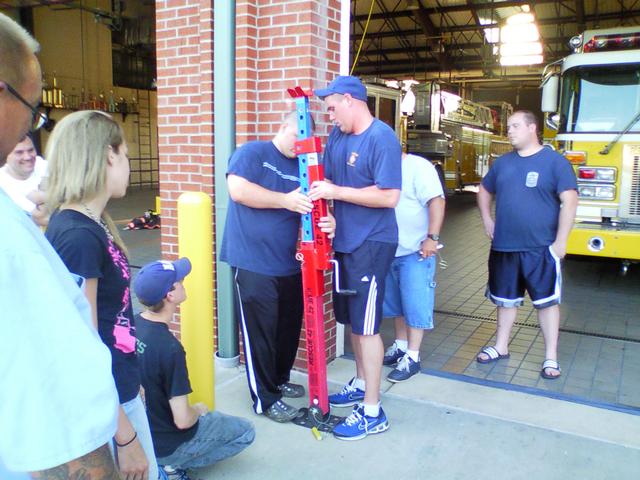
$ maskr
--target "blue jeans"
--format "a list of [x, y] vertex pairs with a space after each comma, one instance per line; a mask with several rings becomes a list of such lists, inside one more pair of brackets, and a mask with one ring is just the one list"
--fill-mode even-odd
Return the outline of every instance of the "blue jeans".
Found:
[[406, 255], [395, 258], [387, 275], [385, 283], [385, 293], [383, 307], [383, 317], [390, 317], [404, 316], [406, 324], [410, 327], [421, 329], [433, 329], [433, 314], [436, 284], [434, 280], [436, 265], [436, 256], [424, 258], [417, 253]]
[[[153, 444], [145, 407], [139, 394], [133, 399], [121, 405], [129, 421], [132, 425], [137, 434], [137, 437], [146, 455], [149, 466], [149, 480], [154, 480], [158, 479], [158, 468], [153, 446]], [[110, 444], [113, 453], [114, 445]]]
[[185, 469], [203, 467], [212, 465], [221, 460], [235, 455], [252, 443], [255, 437], [254, 426], [248, 421], [241, 418], [223, 414], [214, 410], [199, 418], [197, 431], [194, 437], [181, 445], [169, 456], [158, 458], [158, 464], [163, 465], [170, 465], [175, 468]]

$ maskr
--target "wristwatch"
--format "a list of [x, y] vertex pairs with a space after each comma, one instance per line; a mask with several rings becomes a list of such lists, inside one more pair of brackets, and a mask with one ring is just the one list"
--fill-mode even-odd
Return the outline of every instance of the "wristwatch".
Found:
[[427, 237], [428, 238], [434, 241], [438, 242], [440, 239], [440, 235], [436, 234], [428, 234]]

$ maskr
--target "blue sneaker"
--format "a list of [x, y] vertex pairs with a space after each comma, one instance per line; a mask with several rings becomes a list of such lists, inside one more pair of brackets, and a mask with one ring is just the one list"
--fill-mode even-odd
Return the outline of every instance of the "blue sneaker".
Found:
[[383, 361], [383, 365], [388, 366], [394, 365], [404, 356], [406, 352], [396, 347], [395, 341], [386, 351], [384, 355]]
[[355, 405], [364, 400], [365, 392], [358, 388], [353, 387], [354, 377], [347, 383], [339, 393], [329, 395], [329, 402], [331, 406], [338, 407], [346, 407]]
[[420, 372], [421, 368], [420, 361], [416, 362], [408, 355], [404, 355], [397, 364], [394, 370], [393, 370], [388, 374], [387, 379], [389, 381], [395, 383], [401, 382], [407, 380], [414, 375]]
[[335, 437], [342, 440], [358, 440], [363, 438], [370, 434], [382, 433], [389, 428], [389, 423], [384, 412], [381, 407], [377, 417], [371, 417], [364, 414], [364, 406], [361, 404], [354, 408], [351, 414], [341, 423], [336, 426], [333, 431]]

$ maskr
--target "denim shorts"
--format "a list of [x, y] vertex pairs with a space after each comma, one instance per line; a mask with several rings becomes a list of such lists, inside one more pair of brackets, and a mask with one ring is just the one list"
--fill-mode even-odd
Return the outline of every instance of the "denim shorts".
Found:
[[418, 253], [413, 253], [408, 255], [395, 257], [385, 281], [385, 291], [383, 307], [383, 317], [390, 317], [404, 316], [406, 324], [410, 327], [421, 329], [433, 329], [433, 314], [435, 298], [435, 290], [436, 284], [434, 280], [436, 267], [436, 256], [424, 258]]

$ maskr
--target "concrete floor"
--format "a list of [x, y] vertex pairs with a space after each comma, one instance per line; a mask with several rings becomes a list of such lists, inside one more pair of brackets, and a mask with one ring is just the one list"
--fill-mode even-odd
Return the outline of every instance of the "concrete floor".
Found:
[[[464, 479], [485, 476], [497, 479], [635, 479], [640, 468], [640, 393], [640, 361], [637, 305], [640, 282], [640, 268], [631, 269], [627, 278], [617, 277], [617, 264], [569, 258], [565, 265], [565, 296], [560, 343], [563, 378], [553, 383], [539, 380], [540, 334], [530, 307], [522, 308], [512, 343], [512, 357], [509, 362], [478, 367], [472, 358], [481, 346], [492, 341], [495, 317], [494, 308], [483, 299], [488, 244], [478, 229], [479, 223], [471, 194], [449, 198], [448, 215], [443, 235], [446, 246], [443, 253], [450, 267], [438, 273], [436, 329], [426, 337], [422, 353], [424, 373], [398, 385], [383, 381], [383, 405], [392, 425], [388, 432], [357, 442], [343, 442], [326, 435], [319, 443], [308, 430], [292, 425], [280, 425], [253, 413], [242, 367], [216, 370], [216, 407], [223, 412], [251, 418], [257, 429], [256, 441], [246, 451], [213, 467], [192, 472], [192, 479], [252, 479], [397, 478]], [[134, 275], [140, 265], [160, 257], [159, 231], [124, 231]], [[131, 191], [124, 200], [110, 203], [109, 210], [120, 225], [154, 205], [155, 191]], [[337, 359], [328, 366], [329, 391], [336, 391], [353, 375], [354, 363], [347, 358]], [[393, 337], [390, 322], [384, 322], [383, 336], [388, 344]], [[294, 371], [294, 380], [306, 385], [306, 375]], [[306, 398], [291, 401], [298, 406], [306, 406]], [[347, 415], [349, 410], [334, 409], [331, 413]], [[599, 393], [611, 393], [598, 401]], [[596, 408], [585, 403], [608, 407]]]
[[[535, 310], [528, 300], [519, 310], [510, 345], [511, 359], [485, 365], [474, 362], [478, 351], [485, 345], [494, 345], [496, 309], [484, 296], [487, 278], [487, 261], [490, 243], [484, 232], [475, 203], [475, 194], [466, 192], [448, 198], [447, 211], [442, 237], [445, 247], [441, 252], [448, 264], [448, 268], [438, 270], [437, 277], [435, 329], [426, 335], [421, 351], [422, 367], [427, 372], [443, 372], [464, 380], [481, 380], [493, 385], [511, 388], [534, 389], [540, 393], [606, 406], [630, 408], [640, 413], [640, 281], [640, 265], [631, 266], [626, 277], [619, 276], [619, 262], [608, 260], [574, 257], [565, 260], [563, 268], [563, 303], [561, 307], [561, 330], [559, 342], [559, 359], [563, 372], [561, 379], [551, 381], [540, 378], [539, 373], [544, 357], [544, 345]], [[394, 339], [392, 321], [385, 321], [381, 330], [386, 346]], [[344, 350], [350, 352], [348, 341]]]
[[[223, 412], [251, 419], [256, 427], [256, 441], [243, 452], [212, 467], [191, 472], [193, 479], [342, 479], [435, 479], [439, 480], [481, 478], [512, 480], [537, 478], [565, 480], [635, 479], [640, 468], [640, 417], [517, 392], [513, 392], [420, 374], [404, 384], [383, 383], [382, 403], [390, 422], [389, 431], [355, 442], [345, 442], [326, 435], [318, 442], [307, 429], [289, 424], [277, 424], [252, 412], [244, 371], [240, 368], [216, 370], [216, 408]], [[353, 374], [353, 362], [338, 358], [328, 366], [329, 391], [337, 391]], [[306, 376], [296, 372], [293, 380], [306, 385]], [[307, 399], [297, 399], [290, 402], [301, 407], [306, 405]], [[333, 414], [348, 415], [349, 409], [332, 409]]]

